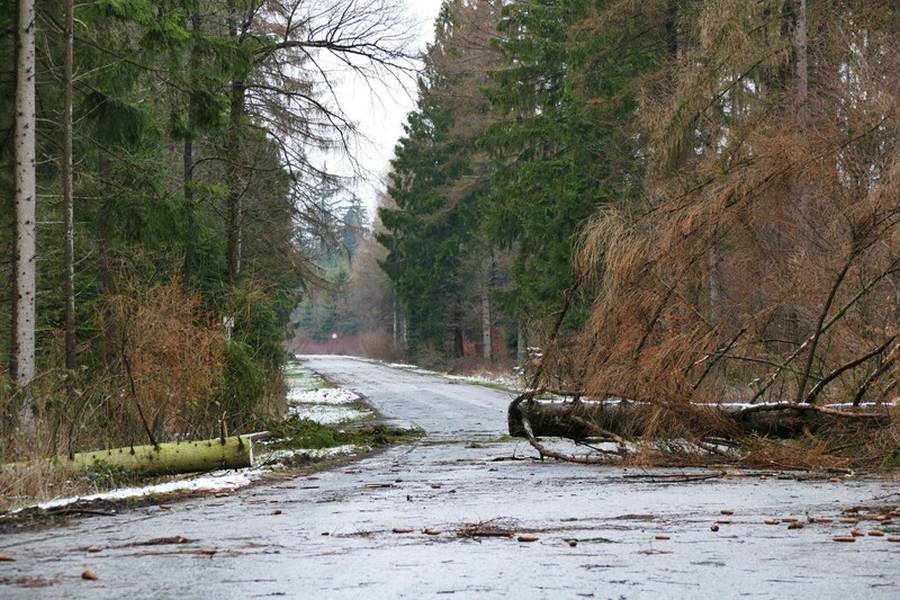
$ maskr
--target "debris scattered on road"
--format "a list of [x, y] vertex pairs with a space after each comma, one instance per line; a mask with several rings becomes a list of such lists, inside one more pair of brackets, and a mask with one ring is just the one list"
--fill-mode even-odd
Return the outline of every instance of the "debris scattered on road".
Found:
[[502, 537], [511, 538], [515, 533], [516, 527], [514, 523], [501, 520], [494, 520], [484, 522], [464, 525], [459, 531], [458, 536], [465, 538], [492, 537]]
[[154, 538], [146, 541], [129, 543], [123, 546], [124, 548], [133, 547], [154, 546], [187, 544], [196, 541], [182, 536], [168, 536], [166, 537]]

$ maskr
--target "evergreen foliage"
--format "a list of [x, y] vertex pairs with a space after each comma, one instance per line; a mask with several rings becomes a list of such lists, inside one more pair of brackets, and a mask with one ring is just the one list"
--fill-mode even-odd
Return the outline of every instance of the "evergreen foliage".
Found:
[[[144, 417], [129, 398], [164, 406], [187, 392], [175, 383], [142, 384], [134, 356], [157, 361], [160, 371], [174, 354], [146, 351], [146, 341], [164, 339], [148, 324], [140, 330], [147, 340], [137, 339], [130, 315], [144, 315], [152, 307], [172, 323], [179, 317], [158, 302], [159, 290], [171, 291], [174, 280], [191, 303], [190, 323], [217, 347], [204, 368], [221, 379], [209, 397], [182, 399], [196, 409], [178, 433], [200, 431], [217, 434], [223, 412], [234, 427], [284, 403], [280, 372], [287, 356], [284, 345], [291, 314], [303, 296], [324, 283], [307, 240], [333, 238], [363, 226], [359, 208], [343, 223], [327, 202], [341, 186], [339, 178], [325, 171], [310, 157], [316, 151], [338, 148], [355, 129], [336, 99], [327, 95], [335, 71], [317, 67], [322, 54], [352, 61], [352, 67], [367, 77], [399, 77], [407, 67], [406, 40], [399, 12], [387, 2], [321, 4], [307, 0], [276, 4], [265, 0], [99, 0], [74, 6], [74, 237], [77, 370], [65, 373], [58, 358], [65, 318], [61, 179], [64, 33], [63, 4], [57, 0], [37, 0], [37, 170], [38, 190], [37, 357], [43, 387], [27, 395], [1, 392], [0, 434], [14, 430], [22, 410], [42, 415], [53, 448], [29, 448], [27, 452], [110, 443], [110, 429], [82, 422], [80, 415], [104, 414], [122, 425], [117, 443], [140, 443], [146, 429], [171, 434], [175, 424], [140, 423]], [[13, 288], [12, 152], [16, 1], [0, 0], [0, 199], [0, 302], [9, 307]], [[10, 364], [10, 310], [0, 310], [0, 372]], [[72, 419], [54, 399], [63, 392], [66, 410], [76, 411], [75, 424], [59, 425], [49, 421]], [[215, 399], [222, 411], [203, 408]]]

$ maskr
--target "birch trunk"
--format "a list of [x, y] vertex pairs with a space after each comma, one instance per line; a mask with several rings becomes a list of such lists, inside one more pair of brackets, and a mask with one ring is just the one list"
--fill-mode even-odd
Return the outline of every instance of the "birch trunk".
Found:
[[[24, 387], [32, 382], [35, 372], [35, 287], [36, 283], [35, 264], [36, 173], [35, 60], [35, 12], [33, 0], [19, 0], [17, 40], [17, 57], [14, 146], [15, 150], [15, 175], [16, 236], [12, 374], [17, 385]], [[26, 408], [21, 415], [24, 426], [32, 421], [31, 410]]]

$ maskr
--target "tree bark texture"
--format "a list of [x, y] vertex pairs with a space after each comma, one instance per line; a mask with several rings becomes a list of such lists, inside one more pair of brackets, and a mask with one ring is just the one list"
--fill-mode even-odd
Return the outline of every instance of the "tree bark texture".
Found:
[[[784, 403], [780, 404], [736, 405], [674, 405], [669, 407], [686, 427], [696, 434], [732, 439], [751, 434], [785, 439], [825, 431], [851, 431], [887, 427], [892, 423], [887, 413], [832, 410], [804, 404]], [[519, 437], [527, 437], [523, 424], [523, 416], [528, 420], [536, 437], [560, 437], [578, 440], [595, 437], [601, 432], [627, 439], [639, 438], [650, 432], [649, 428], [659, 407], [646, 402], [556, 402], [527, 401], [511, 405], [508, 415], [509, 434]]]
[[[67, 466], [74, 470], [90, 469], [99, 465], [120, 467], [131, 473], [149, 476], [157, 475], [205, 472], [221, 469], [234, 469], [252, 467], [252, 438], [245, 436], [233, 437], [199, 441], [128, 447], [92, 452], [78, 453], [71, 457], [60, 457], [50, 460], [53, 465]], [[0, 466], [0, 471], [14, 471], [26, 468], [30, 463], [13, 463]]]
[[[18, 7], [17, 33], [16, 42], [17, 49], [14, 146], [15, 152], [15, 166], [14, 171], [16, 220], [15, 283], [13, 331], [12, 376], [19, 387], [29, 386], [35, 375], [35, 299], [36, 277], [36, 133], [35, 60], [35, 9], [33, 0], [20, 0]], [[31, 420], [30, 409], [25, 409], [21, 416], [26, 422]]]

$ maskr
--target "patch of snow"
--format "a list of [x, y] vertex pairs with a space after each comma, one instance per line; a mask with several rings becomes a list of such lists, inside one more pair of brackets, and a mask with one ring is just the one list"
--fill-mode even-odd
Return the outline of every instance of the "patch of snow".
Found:
[[[208, 491], [212, 492], [233, 490], [248, 485], [262, 476], [266, 470], [254, 468], [250, 469], [218, 471], [193, 478], [176, 480], [142, 487], [128, 487], [95, 494], [73, 497], [54, 499], [34, 506], [45, 510], [62, 507], [81, 501], [105, 500], [113, 501], [186, 491]], [[20, 512], [22, 508], [12, 512]]]
[[[294, 449], [269, 452], [259, 452], [254, 467], [238, 470], [217, 471], [193, 477], [186, 477], [147, 486], [121, 488], [105, 492], [75, 497], [59, 498], [25, 508], [53, 509], [66, 506], [76, 502], [102, 500], [113, 501], [179, 492], [204, 491], [214, 492], [232, 490], [247, 486], [269, 472], [278, 464], [298, 456], [306, 456], [312, 459], [319, 459], [350, 454], [360, 449], [356, 446], [345, 445], [332, 448], [314, 449]], [[326, 425], [333, 425], [355, 421], [371, 417], [373, 412], [345, 405], [360, 401], [360, 396], [347, 389], [322, 387], [326, 382], [317, 374], [293, 362], [285, 370], [289, 387], [287, 398], [290, 414]], [[10, 514], [25, 510], [21, 507]]]
[[373, 415], [370, 411], [339, 405], [317, 404], [295, 404], [289, 407], [289, 413], [303, 419], [307, 419], [325, 425], [333, 425], [355, 421], [367, 418]]
[[289, 403], [323, 404], [332, 405], [348, 404], [356, 402], [360, 400], [361, 397], [349, 390], [341, 388], [321, 388], [313, 390], [304, 390], [291, 388], [288, 392], [287, 399]]
[[299, 456], [305, 456], [311, 459], [317, 459], [330, 458], [354, 453], [359, 450], [366, 450], [354, 445], [343, 445], [337, 447], [317, 449], [288, 449], [276, 450], [265, 454], [260, 457], [261, 464], [266, 465], [277, 464]]
[[[292, 375], [288, 380], [289, 389], [287, 396], [289, 414], [325, 425], [335, 425], [365, 419], [372, 416], [372, 412], [364, 409], [348, 406], [361, 400], [359, 395], [347, 389], [324, 387], [325, 381], [318, 375], [296, 363], [290, 367]], [[318, 383], [311, 387], [310, 382]]]
[[462, 383], [469, 383], [477, 385], [498, 385], [509, 388], [515, 391], [522, 391], [524, 387], [521, 377], [515, 374], [503, 375], [492, 374], [460, 375], [430, 370], [418, 366], [413, 364], [399, 363], [387, 363], [366, 359], [362, 359], [368, 362], [379, 363], [392, 368], [400, 369], [416, 374], [439, 377]]
[[87, 495], [59, 498], [27, 507], [12, 510], [9, 514], [19, 513], [27, 508], [39, 508], [45, 510], [60, 508], [79, 502], [104, 501], [115, 501], [182, 492], [211, 492], [232, 491], [249, 485], [273, 470], [273, 468], [293, 457], [304, 456], [314, 460], [346, 455], [365, 449], [354, 445], [343, 445], [338, 447], [317, 449], [296, 449], [262, 452], [256, 461], [257, 465], [247, 469], [217, 471], [205, 474], [146, 486], [121, 488], [105, 492]]
[[509, 375], [497, 375], [493, 374], [487, 375], [461, 375], [441, 374], [445, 377], [452, 380], [479, 385], [498, 385], [512, 389], [520, 392], [524, 387], [523, 383], [520, 377]]

